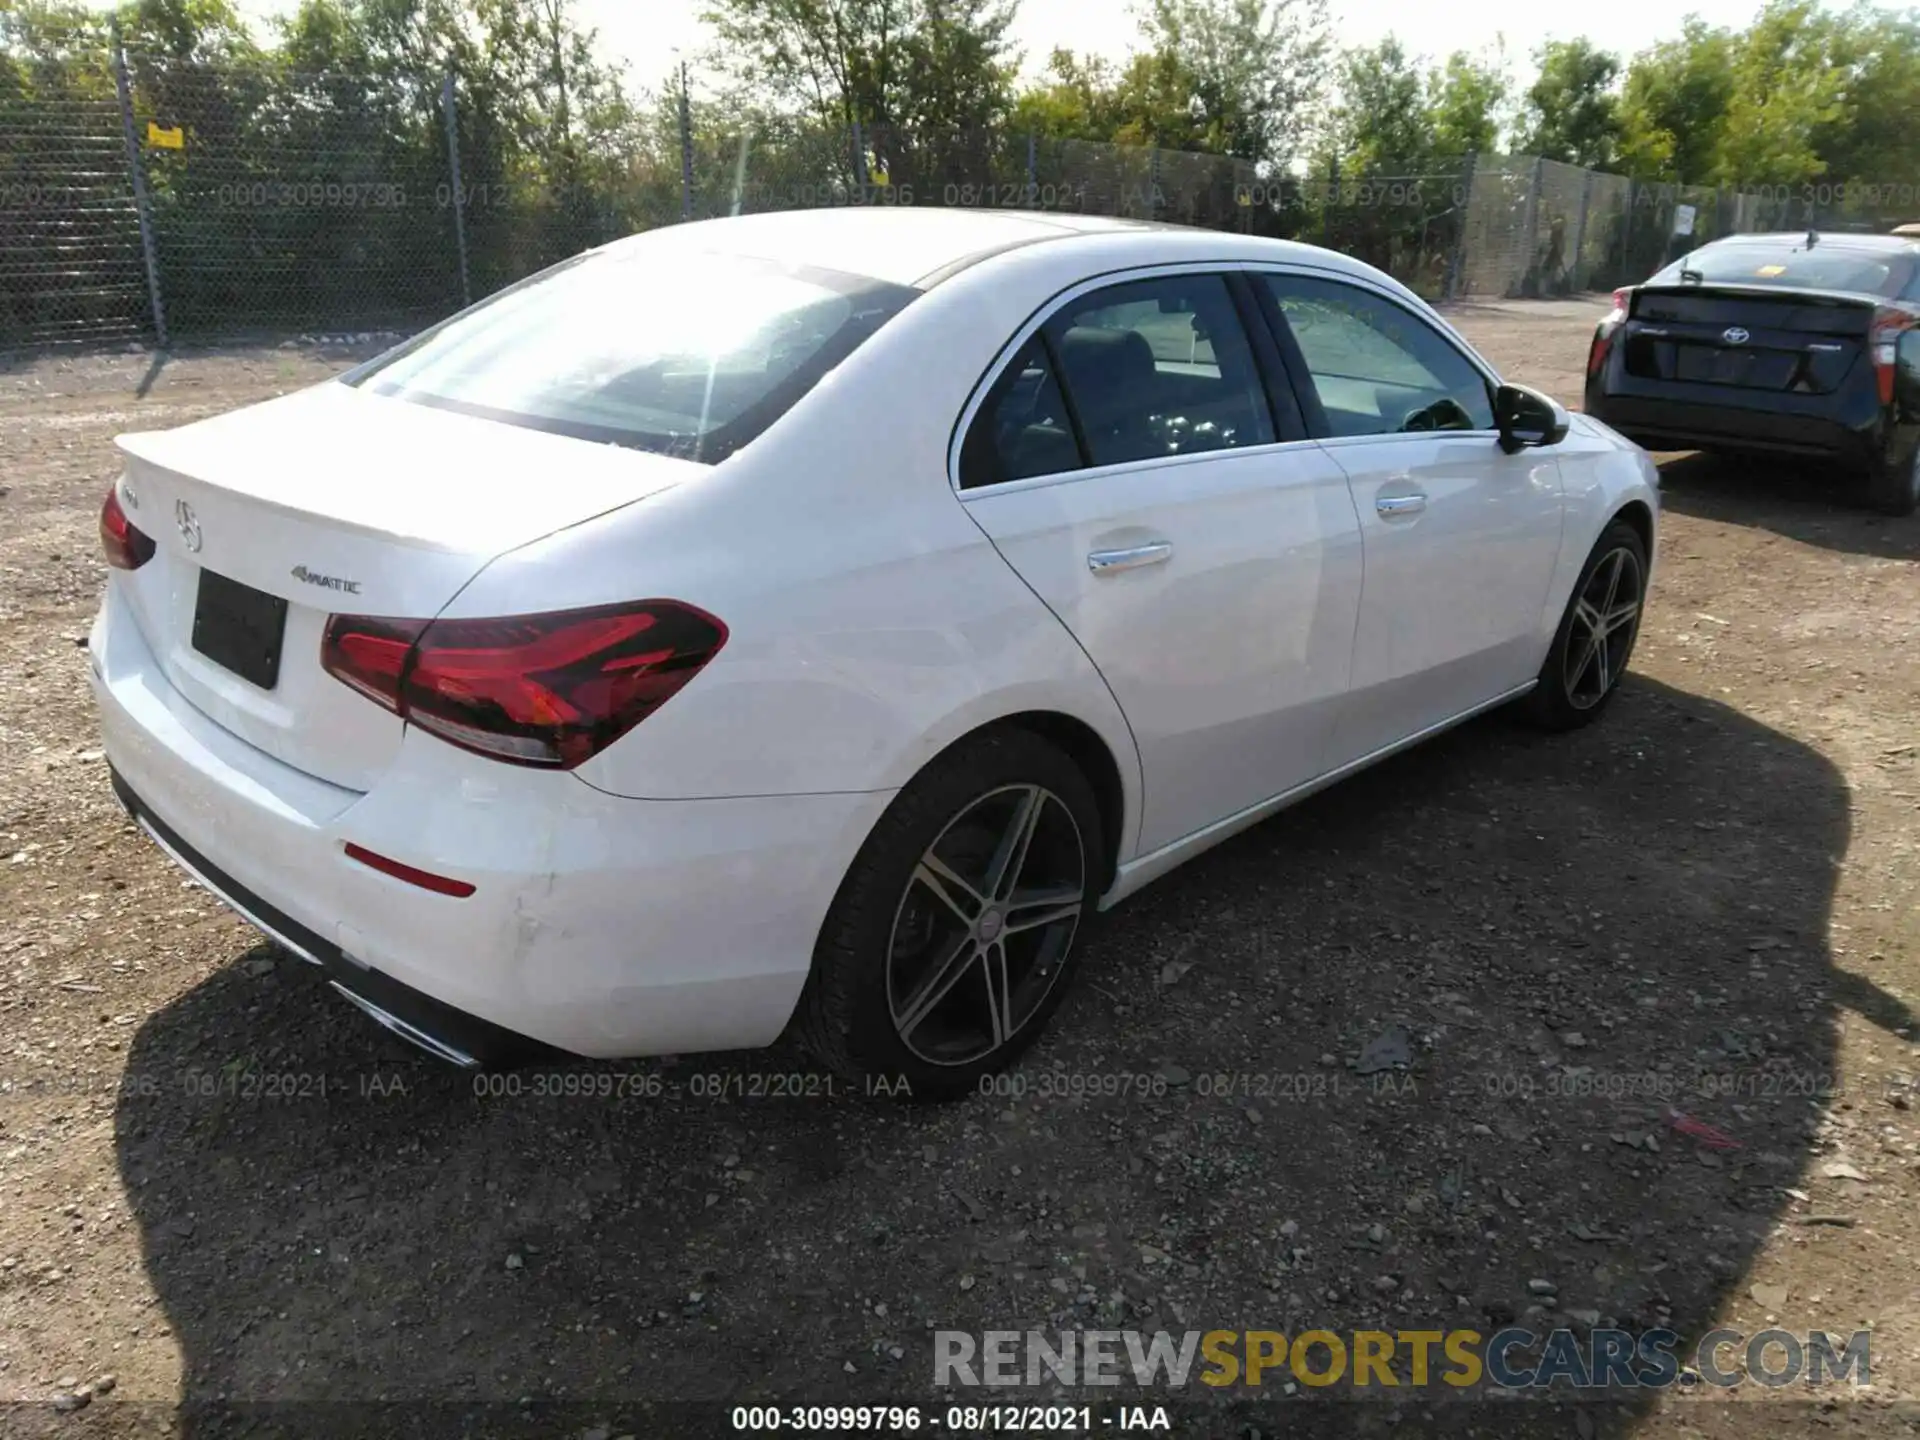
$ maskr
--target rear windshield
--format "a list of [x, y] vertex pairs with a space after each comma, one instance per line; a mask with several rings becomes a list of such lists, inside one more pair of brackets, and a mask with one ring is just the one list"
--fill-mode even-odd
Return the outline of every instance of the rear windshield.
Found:
[[507, 290], [341, 378], [375, 393], [524, 427], [716, 463], [751, 441], [920, 292], [874, 279], [745, 257], [684, 252], [666, 259], [639, 246], [581, 255]]
[[1817, 242], [1810, 250], [1803, 241], [1783, 240], [1780, 244], [1743, 243], [1705, 248], [1685, 257], [1653, 276], [1652, 284], [1700, 283], [1775, 286], [1786, 288], [1836, 290], [1898, 298], [1914, 278], [1913, 259], [1897, 252], [1875, 253]]

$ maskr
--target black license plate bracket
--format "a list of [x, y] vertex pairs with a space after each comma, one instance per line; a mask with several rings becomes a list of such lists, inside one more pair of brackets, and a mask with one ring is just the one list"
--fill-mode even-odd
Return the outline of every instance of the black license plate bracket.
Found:
[[269, 691], [276, 688], [284, 638], [288, 601], [204, 569], [199, 575], [191, 642], [197, 652], [258, 687]]

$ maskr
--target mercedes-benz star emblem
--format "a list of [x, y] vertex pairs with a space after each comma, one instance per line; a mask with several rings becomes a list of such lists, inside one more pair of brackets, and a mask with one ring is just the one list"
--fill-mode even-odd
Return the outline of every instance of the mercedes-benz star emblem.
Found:
[[1726, 329], [1723, 333], [1723, 340], [1730, 345], [1744, 345], [1750, 338], [1749, 331], [1742, 327], [1734, 326]]
[[202, 545], [202, 535], [199, 523], [191, 506], [185, 500], [177, 500], [174, 509], [176, 525], [189, 552], [199, 552]]

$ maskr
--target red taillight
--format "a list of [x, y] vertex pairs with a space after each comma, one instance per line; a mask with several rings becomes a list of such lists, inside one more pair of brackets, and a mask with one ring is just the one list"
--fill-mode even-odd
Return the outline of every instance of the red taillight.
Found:
[[127, 570], [137, 569], [153, 557], [156, 549], [155, 541], [131, 523], [120, 503], [116, 485], [109, 488], [100, 515], [100, 533], [105, 557], [110, 566]]
[[1626, 318], [1633, 287], [1623, 287], [1612, 291], [1610, 312], [1600, 321], [1590, 346], [1586, 372], [1589, 379], [1597, 376], [1604, 365], [1611, 348], [1615, 327]]
[[1872, 360], [1875, 367], [1879, 400], [1882, 405], [1889, 405], [1893, 402], [1898, 362], [1898, 345], [1901, 334], [1920, 325], [1920, 316], [1903, 310], [1883, 307], [1876, 311], [1870, 338]]
[[323, 640], [323, 665], [330, 673], [370, 699], [397, 713], [401, 712], [400, 689], [412, 648], [430, 622], [350, 616], [331, 616]]
[[651, 600], [622, 605], [499, 619], [443, 619], [430, 622], [351, 616], [330, 617], [323, 642], [323, 666], [343, 682], [440, 738], [494, 758], [543, 767], [572, 768], [618, 739], [673, 696], [720, 650], [728, 635], [723, 623], [702, 611], [673, 601]]
[[408, 865], [364, 848], [349, 841], [344, 848], [347, 856], [376, 870], [433, 892], [456, 898], [467, 898], [475, 893], [476, 888], [472, 883], [443, 876]]
[[1603, 329], [1597, 330], [1591, 344], [1586, 373], [1589, 378], [1596, 376], [1604, 365], [1611, 344], [1611, 333]]

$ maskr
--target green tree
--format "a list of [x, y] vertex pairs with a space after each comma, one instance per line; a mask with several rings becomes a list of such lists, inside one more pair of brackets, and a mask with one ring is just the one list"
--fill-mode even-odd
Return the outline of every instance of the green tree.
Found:
[[858, 158], [870, 177], [884, 175], [892, 185], [923, 185], [964, 172], [979, 179], [1005, 135], [996, 135], [1012, 105], [1013, 60], [1007, 34], [1013, 16], [1012, 0], [718, 0], [706, 16], [717, 34], [716, 63], [728, 80], [733, 102], [749, 110], [794, 115], [835, 130], [843, 140], [829, 174], [850, 180], [854, 127], [863, 134], [865, 154]]
[[1834, 21], [1810, 0], [1774, 0], [1735, 44], [1734, 85], [1713, 182], [1741, 187], [1792, 183], [1822, 174], [1826, 166], [1817, 149], [1817, 140], [1844, 117], [1844, 75], [1833, 62], [1833, 49], [1839, 37]]
[[[1812, 127], [1813, 146], [1826, 175], [1865, 187], [1870, 198], [1874, 191], [1920, 185], [1920, 15], [1890, 13], [1865, 4], [1848, 11], [1836, 28], [1829, 57], [1842, 76], [1842, 91], [1837, 109]], [[1914, 218], [1920, 218], [1920, 204], [1909, 207]]]
[[1659, 44], [1633, 58], [1626, 74], [1619, 111], [1621, 129], [1619, 160], [1628, 173], [1645, 178], [1676, 182], [1703, 182], [1719, 173], [1728, 117], [1736, 85], [1734, 61], [1736, 38], [1730, 30], [1710, 28], [1696, 16], [1687, 18], [1680, 39]]
[[1141, 45], [1121, 64], [1056, 48], [1049, 58], [1043, 79], [1016, 97], [1008, 119], [1016, 133], [1221, 154], [1278, 170], [1302, 151], [1321, 91], [1328, 32], [1323, 0], [1156, 0], [1141, 20]]
[[1002, 118], [1010, 102], [1012, 68], [1007, 31], [1014, 13], [1008, 0], [721, 0], [705, 15], [717, 35], [716, 59], [740, 95], [842, 126], [893, 127], [921, 117], [936, 117], [950, 125], [986, 126]]
[[1518, 144], [1523, 152], [1558, 161], [1600, 169], [1611, 168], [1619, 140], [1618, 100], [1611, 90], [1620, 70], [1620, 60], [1583, 37], [1568, 41], [1549, 41], [1535, 53], [1540, 73], [1525, 95], [1526, 109]]
[[1496, 149], [1502, 116], [1509, 103], [1511, 84], [1499, 60], [1456, 51], [1426, 79], [1426, 121], [1432, 136], [1432, 149], [1438, 154], [1452, 156]]
[[1008, 126], [1017, 134], [1033, 134], [1042, 138], [1188, 149], [1203, 149], [1204, 125], [1196, 115], [1194, 76], [1171, 50], [1135, 52], [1119, 67], [1100, 56], [1080, 56], [1058, 47], [1050, 56], [1043, 81], [1018, 94], [1009, 112]]
[[120, 21], [125, 44], [130, 51], [166, 56], [172, 60], [232, 64], [258, 59], [258, 48], [249, 29], [229, 0], [133, 0], [120, 8]]
[[1414, 173], [1427, 167], [1436, 139], [1426, 109], [1426, 79], [1416, 61], [1407, 54], [1400, 41], [1390, 36], [1372, 47], [1351, 47], [1342, 54], [1337, 68], [1337, 98], [1319, 145], [1315, 171], [1324, 175], [1336, 162], [1343, 175]]
[[1301, 149], [1322, 85], [1322, 70], [1330, 47], [1324, 0], [1155, 0], [1143, 20], [1143, 41], [1153, 63], [1146, 75], [1129, 66], [1129, 77], [1147, 81], [1170, 110], [1183, 87], [1187, 142], [1179, 148], [1207, 150], [1260, 164], [1284, 165]]
[[1082, 141], [1111, 141], [1123, 122], [1118, 76], [1113, 65], [1101, 56], [1080, 56], [1068, 49], [1056, 47], [1050, 54], [1041, 81], [1018, 93], [1009, 112], [1009, 126], [1015, 133]]

